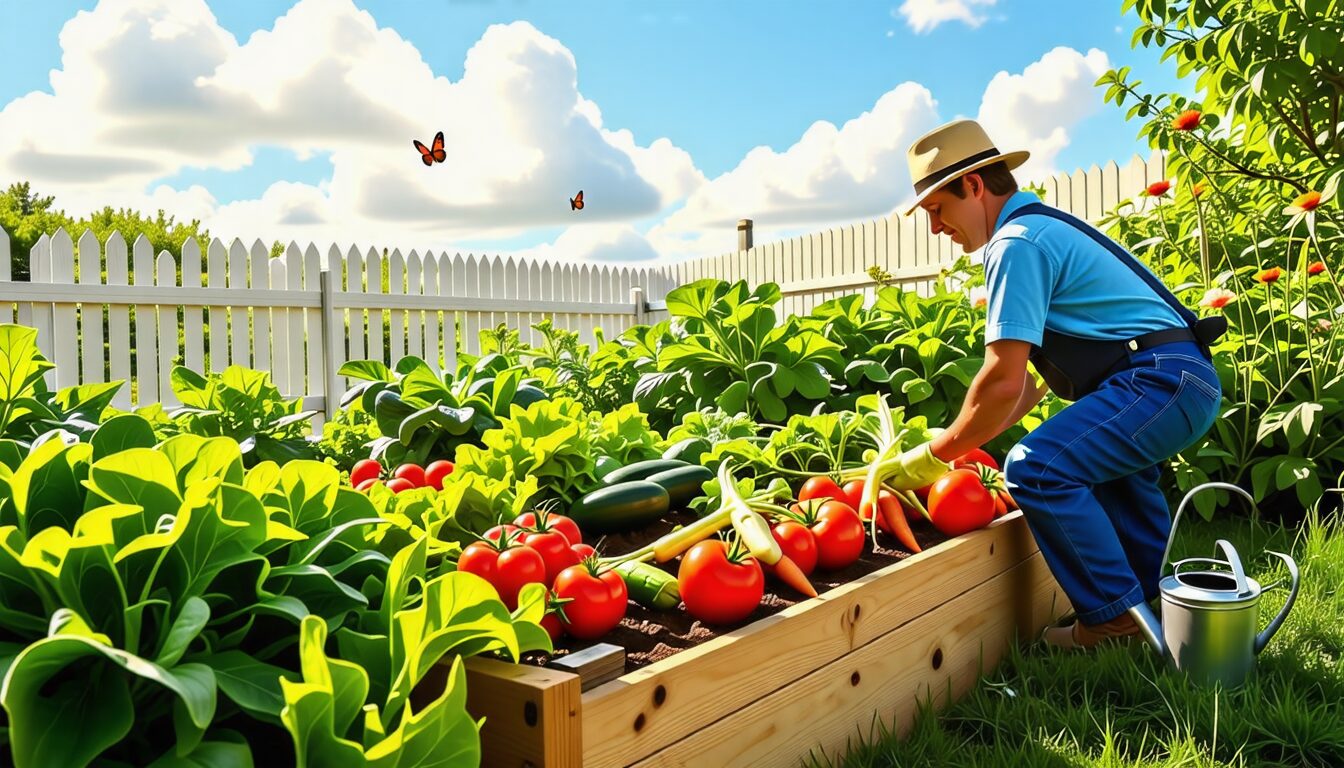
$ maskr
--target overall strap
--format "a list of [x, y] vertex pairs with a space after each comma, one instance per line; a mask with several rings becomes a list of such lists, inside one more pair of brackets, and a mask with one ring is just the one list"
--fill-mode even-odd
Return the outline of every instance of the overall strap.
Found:
[[1178, 300], [1164, 284], [1121, 246], [1093, 227], [1068, 213], [1041, 203], [1029, 203], [1011, 212], [1004, 220], [1005, 224], [1020, 216], [1034, 214], [1047, 216], [1064, 222], [1086, 234], [1109, 251], [1154, 290], [1192, 329], [1198, 321], [1198, 317]]

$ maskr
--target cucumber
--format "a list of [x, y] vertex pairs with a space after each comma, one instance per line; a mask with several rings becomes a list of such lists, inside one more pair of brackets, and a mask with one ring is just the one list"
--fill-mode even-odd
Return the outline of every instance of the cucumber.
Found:
[[666, 449], [661, 458], [680, 460], [692, 463], [698, 463], [703, 455], [712, 449], [709, 443], [704, 437], [690, 437], [679, 441]]
[[714, 479], [714, 473], [704, 466], [693, 465], [663, 471], [650, 476], [646, 479], [663, 487], [669, 494], [669, 503], [672, 508], [681, 508], [702, 494], [702, 486], [704, 482]]
[[620, 463], [615, 459], [609, 456], [602, 455], [598, 457], [595, 463], [595, 475], [598, 480], [605, 481], [606, 477], [615, 471], [621, 468]]
[[626, 585], [629, 598], [638, 604], [650, 609], [666, 611], [675, 609], [681, 601], [678, 579], [666, 571], [650, 563], [627, 561], [614, 568]]
[[669, 510], [669, 494], [661, 485], [647, 481], [638, 480], [614, 484], [594, 491], [581, 498], [569, 511], [569, 515], [584, 532], [602, 533], [623, 532], [639, 529], [661, 518]]
[[609, 484], [635, 480], [644, 480], [654, 474], [668, 470], [691, 466], [690, 462], [674, 459], [652, 459], [632, 463], [613, 472], [603, 480]]

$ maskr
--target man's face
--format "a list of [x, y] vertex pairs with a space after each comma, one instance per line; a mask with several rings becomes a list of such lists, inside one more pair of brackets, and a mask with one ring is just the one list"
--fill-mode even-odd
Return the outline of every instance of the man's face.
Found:
[[[979, 176], [958, 178], [926, 197], [920, 206], [929, 214], [931, 233], [936, 234], [946, 234], [956, 243], [960, 245], [965, 253], [970, 253], [984, 245], [988, 240], [985, 221], [984, 186]], [[965, 197], [961, 198], [951, 192], [948, 187], [964, 185]]]

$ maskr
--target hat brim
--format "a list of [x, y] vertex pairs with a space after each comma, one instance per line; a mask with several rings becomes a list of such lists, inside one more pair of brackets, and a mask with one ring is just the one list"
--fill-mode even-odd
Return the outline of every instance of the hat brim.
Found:
[[1000, 162], [1004, 163], [1008, 170], [1013, 170], [1022, 165], [1030, 156], [1029, 151], [1021, 150], [997, 155], [950, 173], [920, 194], [903, 214], [905, 216], [911, 215], [928, 196], [940, 189], [948, 183], [960, 177], [973, 172], [978, 169]]

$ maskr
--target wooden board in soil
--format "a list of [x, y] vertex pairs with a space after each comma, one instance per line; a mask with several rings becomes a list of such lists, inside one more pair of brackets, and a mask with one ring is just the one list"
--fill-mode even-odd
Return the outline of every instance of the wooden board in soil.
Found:
[[[1018, 632], [1033, 634], [1054, 617], [1052, 607], [1062, 599], [1057, 585], [1039, 553], [1009, 570], [823, 667], [668, 746], [636, 765], [642, 768], [668, 768], [674, 766], [796, 766], [810, 754], [840, 758], [851, 745], [874, 738], [876, 718], [904, 735], [921, 701], [932, 699], [938, 708], [963, 695], [984, 670], [993, 669]], [[598, 763], [585, 760], [585, 766], [631, 763], [626, 759]]]
[[907, 623], [931, 621], [923, 615], [1014, 567], [1036, 553], [1036, 546], [1020, 513], [1014, 513], [988, 528], [964, 535], [705, 643], [625, 675], [583, 694], [582, 740], [585, 766], [623, 765], [653, 753], [709, 725]]

